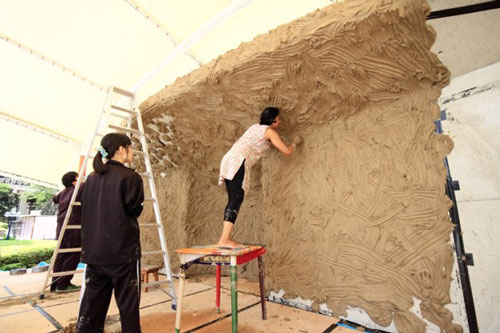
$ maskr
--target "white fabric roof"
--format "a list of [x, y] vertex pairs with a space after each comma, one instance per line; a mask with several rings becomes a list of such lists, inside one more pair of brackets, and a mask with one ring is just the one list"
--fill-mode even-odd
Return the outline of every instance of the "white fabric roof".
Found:
[[[94, 129], [105, 98], [105, 88], [112, 85], [127, 89], [133, 89], [142, 84], [135, 94], [139, 103], [179, 77], [188, 73], [199, 66], [198, 61], [205, 63], [246, 41], [252, 40], [256, 36], [331, 3], [327, 0], [292, 1], [278, 0], [191, 0], [175, 1], [153, 0], [47, 0], [0, 0], [0, 140], [2, 147], [0, 162], [0, 173], [58, 185], [62, 174], [78, 168], [78, 156]], [[161, 60], [170, 59], [177, 44], [194, 39], [202, 39], [189, 48], [189, 55], [181, 55], [152, 77], [146, 76]]]
[[[0, 143], [2, 147], [0, 158], [0, 175], [17, 175], [32, 182], [43, 182], [58, 186], [63, 173], [78, 168], [78, 156], [93, 132], [105, 98], [105, 89], [111, 85], [135, 91], [138, 103], [194, 69], [246, 41], [319, 8], [341, 0], [189, 0], [177, 1], [155, 0], [0, 0]], [[437, 31], [437, 39], [433, 48], [455, 77], [500, 60], [500, 46], [496, 32], [500, 26], [499, 9], [473, 14], [428, 21]], [[430, 0], [432, 9], [436, 10], [481, 2], [483, 0]], [[166, 62], [167, 66], [157, 72], [158, 66]], [[185, 49], [190, 55], [182, 54]]]

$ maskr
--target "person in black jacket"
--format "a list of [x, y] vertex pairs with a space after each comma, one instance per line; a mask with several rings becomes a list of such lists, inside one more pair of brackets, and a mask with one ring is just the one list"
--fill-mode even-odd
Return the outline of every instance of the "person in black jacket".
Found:
[[[141, 333], [139, 315], [140, 289], [140, 262], [141, 252], [139, 234], [139, 226], [137, 220], [143, 209], [144, 194], [142, 177], [123, 163], [132, 163], [134, 158], [130, 140], [125, 134], [111, 133], [103, 137], [93, 162], [94, 172], [88, 176], [82, 196], [82, 261], [86, 264], [84, 292], [81, 302], [77, 326], [77, 333], [103, 332], [105, 319], [113, 291], [119, 309], [123, 333]], [[108, 161], [103, 164], [103, 157]]]
[[[71, 198], [74, 192], [76, 183], [78, 178], [78, 173], [71, 171], [63, 175], [62, 180], [65, 189], [57, 194], [53, 199], [53, 202], [58, 205], [56, 234], [56, 238], [59, 239], [63, 223], [68, 210]], [[70, 271], [76, 270], [78, 264], [80, 259], [80, 252], [70, 252], [68, 253], [58, 253], [53, 269], [54, 273]], [[70, 283], [73, 275], [54, 277], [52, 280], [51, 291], [62, 292], [69, 292], [78, 290], [81, 288]], [[60, 248], [77, 248], [81, 247], [81, 238], [79, 230], [66, 229], [61, 243]], [[81, 225], [81, 207], [77, 206], [73, 206], [71, 214], [67, 225]], [[81, 195], [83, 188], [83, 182], [81, 184], [75, 201], [80, 201]]]

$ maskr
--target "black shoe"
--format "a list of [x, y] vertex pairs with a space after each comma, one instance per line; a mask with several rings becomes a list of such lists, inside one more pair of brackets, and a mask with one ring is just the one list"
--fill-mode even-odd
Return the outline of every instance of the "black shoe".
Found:
[[76, 285], [71, 284], [66, 287], [61, 289], [60, 288], [56, 288], [55, 292], [58, 293], [65, 293], [72, 292], [80, 290], [80, 286], [76, 286]]

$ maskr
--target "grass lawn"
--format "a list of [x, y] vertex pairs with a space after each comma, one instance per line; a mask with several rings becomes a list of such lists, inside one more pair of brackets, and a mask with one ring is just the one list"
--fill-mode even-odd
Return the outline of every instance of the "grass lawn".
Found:
[[7, 270], [24, 267], [27, 268], [31, 267], [37, 264], [41, 261], [48, 261], [50, 260], [57, 241], [53, 240], [0, 240], [0, 270]]
[[0, 240], [0, 257], [7, 256], [14, 254], [19, 254], [38, 250], [43, 249], [54, 249], [56, 245], [57, 241], [55, 240]]

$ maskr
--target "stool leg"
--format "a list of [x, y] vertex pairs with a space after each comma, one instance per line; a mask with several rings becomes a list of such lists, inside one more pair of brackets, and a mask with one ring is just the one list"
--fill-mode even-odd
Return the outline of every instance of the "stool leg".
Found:
[[217, 265], [216, 268], [216, 313], [220, 313], [220, 296], [221, 278], [221, 265]]
[[259, 277], [260, 293], [261, 299], [262, 319], [265, 320], [267, 319], [266, 308], [265, 292], [264, 275], [264, 265], [262, 256], [258, 257]]
[[[154, 271], [156, 272], [153, 272], [155, 282], [158, 281], [159, 281], [158, 271]], [[156, 285], [155, 289], [156, 288], [160, 288], [160, 285]]]
[[176, 313], [175, 333], [180, 333], [182, 305], [184, 293], [185, 274], [185, 270], [181, 268], [180, 270], [179, 279], [179, 284], [177, 304]]
[[232, 333], [237, 333], [238, 321], [238, 312], [237, 289], [237, 261], [236, 256], [231, 256], [230, 276], [231, 278], [231, 297], [232, 319]]
[[[146, 285], [149, 281], [149, 273], [146, 272], [144, 280], [144, 281]], [[145, 287], [145, 292], [148, 292], [148, 287]]]

